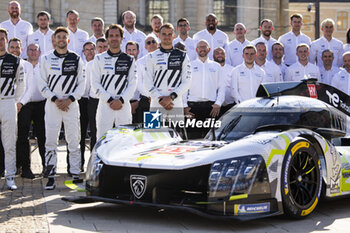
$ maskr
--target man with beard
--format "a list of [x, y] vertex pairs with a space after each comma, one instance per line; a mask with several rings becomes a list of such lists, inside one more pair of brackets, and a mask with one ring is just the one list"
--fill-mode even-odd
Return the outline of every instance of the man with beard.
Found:
[[162, 119], [175, 121], [178, 120], [184, 120], [183, 113], [183, 102], [182, 97], [188, 89], [191, 83], [191, 74], [189, 58], [184, 51], [173, 48], [173, 42], [175, 35], [174, 28], [171, 24], [167, 23], [160, 28], [160, 37], [161, 41], [160, 48], [146, 56], [145, 69], [143, 82], [145, 90], [151, 98], [151, 102], [150, 107], [151, 111], [158, 111], [163, 112]]
[[131, 108], [129, 100], [131, 99], [136, 89], [137, 81], [135, 59], [129, 55], [122, 52], [121, 49], [121, 45], [123, 37], [123, 28], [117, 24], [112, 24], [107, 29], [105, 33], [109, 46], [109, 50], [104, 53], [96, 55], [93, 64], [91, 73], [93, 90], [99, 98], [99, 100], [96, 117], [97, 127], [97, 138], [99, 138], [105, 134], [108, 130], [113, 128], [113, 125], [118, 126], [122, 124], [130, 124], [132, 121]]
[[[5, 158], [6, 183], [9, 189], [13, 190], [17, 189], [14, 179], [16, 171], [16, 142], [17, 120], [17, 114], [19, 107], [18, 101], [24, 92], [25, 88], [23, 65], [22, 61], [16, 56], [6, 52], [6, 47], [8, 32], [4, 29], [0, 27], [0, 77], [1, 83], [3, 83], [0, 94], [1, 99], [0, 106], [1, 137], [4, 150]], [[16, 108], [16, 102], [17, 104], [17, 111]]]
[[334, 66], [333, 64], [334, 58], [333, 51], [327, 49], [322, 52], [322, 57], [323, 65], [324, 66], [320, 67], [320, 78], [319, 82], [325, 83], [329, 85], [331, 85], [333, 77], [336, 74], [340, 71], [340, 68], [338, 66]]
[[257, 55], [255, 59], [255, 63], [261, 68], [265, 71], [265, 77], [262, 82], [283, 82], [282, 73], [278, 66], [271, 62], [266, 59], [267, 55], [267, 47], [265, 43], [263, 42], [258, 42], [255, 46], [257, 50]]
[[234, 27], [234, 31], [233, 32], [235, 36], [235, 39], [229, 43], [227, 47], [226, 48], [225, 47], [227, 56], [226, 63], [231, 65], [231, 66], [235, 67], [238, 65], [242, 64], [243, 60], [243, 55], [242, 57], [243, 52], [243, 48], [247, 45], [251, 44], [250, 43], [245, 37], [247, 31], [245, 25], [241, 23], [237, 23]]
[[163, 24], [163, 20], [162, 16], [159, 15], [158, 14], [154, 15], [151, 19], [151, 23], [152, 33], [148, 34], [151, 35], [155, 36], [156, 39], [157, 37], [157, 43], [160, 43], [160, 29]]
[[80, 18], [79, 13], [75, 10], [69, 10], [66, 15], [66, 19], [67, 27], [69, 34], [69, 38], [68, 49], [73, 51], [79, 55], [79, 56], [83, 56], [83, 47], [84, 43], [88, 40], [89, 36], [87, 32], [83, 30], [78, 28], [78, 24], [80, 20]]
[[349, 83], [350, 77], [350, 52], [347, 52], [343, 54], [343, 57], [344, 69], [343, 69], [335, 75], [334, 76], [331, 82], [331, 85], [347, 94], [348, 95], [350, 95], [350, 91], [349, 87], [350, 87]]
[[96, 17], [91, 20], [91, 28], [93, 32], [93, 35], [86, 41], [93, 42], [95, 45], [97, 39], [105, 37], [104, 36], [104, 32], [103, 34], [104, 28], [104, 22], [102, 18]]
[[327, 49], [333, 51], [334, 61], [334, 66], [341, 67], [343, 62], [342, 56], [343, 52], [343, 43], [339, 40], [333, 37], [332, 36], [335, 29], [335, 23], [332, 19], [328, 18], [324, 20], [323, 20], [321, 24], [321, 29], [323, 33], [323, 37], [320, 38], [312, 42], [310, 48], [310, 54], [309, 61], [314, 64], [315, 64], [315, 62], [318, 67], [323, 67], [322, 52]]
[[[200, 40], [197, 44], [196, 50], [198, 55], [197, 59], [191, 62], [192, 74], [192, 82], [188, 91], [188, 95], [184, 102], [185, 108], [185, 115], [203, 122], [209, 118], [217, 118], [219, 115], [221, 106], [225, 99], [225, 88], [220, 76], [221, 66], [216, 62], [209, 60], [208, 55], [210, 50], [209, 45], [205, 40]], [[211, 128], [188, 128], [188, 135], [190, 139], [203, 138], [209, 130]]]
[[44, 11], [42, 11], [37, 14], [37, 19], [38, 29], [32, 34], [28, 36], [28, 44], [38, 44], [40, 48], [41, 53], [39, 54], [45, 54], [49, 51], [53, 49], [52, 44], [52, 38], [53, 30], [51, 30], [49, 26], [51, 18], [51, 16], [48, 12]]
[[264, 79], [265, 73], [262, 69], [255, 64], [256, 53], [257, 53], [255, 46], [251, 45], [247, 45], [243, 50], [243, 54], [244, 62], [233, 69], [232, 74], [231, 72], [232, 78], [232, 86], [233, 90], [232, 91], [233, 96], [238, 103], [255, 97], [259, 86]]
[[206, 16], [205, 26], [206, 24], [206, 29], [205, 29], [194, 34], [193, 39], [197, 41], [204, 40], [208, 42], [210, 50], [208, 56], [211, 61], [213, 58], [213, 50], [218, 47], [223, 47], [225, 50], [228, 43], [228, 38], [227, 34], [217, 28], [218, 22], [216, 15], [212, 13], [211, 13]]
[[79, 178], [81, 166], [81, 158], [79, 146], [80, 133], [79, 112], [79, 106], [78, 101], [84, 92], [85, 84], [85, 79], [83, 75], [83, 63], [80, 57], [75, 53], [68, 50], [68, 30], [64, 27], [57, 27], [54, 33], [56, 44], [55, 50], [41, 57], [40, 66], [41, 77], [38, 81], [39, 90], [46, 99], [45, 108], [45, 121], [46, 141], [45, 145], [46, 153], [45, 157], [46, 161], [46, 170], [44, 176], [48, 177], [48, 181], [44, 189], [51, 190], [55, 188], [55, 178], [57, 163], [57, 145], [59, 132], [63, 121], [65, 129], [65, 136], [68, 146], [70, 167], [69, 172], [72, 174], [73, 180]]
[[7, 30], [8, 34], [8, 39], [11, 39], [15, 37], [20, 39], [22, 43], [22, 47], [24, 51], [21, 55], [22, 58], [27, 58], [27, 53], [26, 55], [28, 40], [28, 36], [33, 33], [33, 29], [32, 25], [28, 22], [20, 18], [21, 11], [21, 7], [19, 3], [16, 1], [11, 1], [8, 5], [8, 12], [10, 16], [10, 19], [5, 21], [0, 24], [0, 28], [3, 28]]
[[271, 62], [277, 65], [280, 69], [282, 73], [282, 77], [284, 81], [285, 74], [287, 67], [283, 61], [284, 51], [284, 45], [277, 41], [272, 46], [272, 52], [273, 60], [272, 58]]
[[274, 29], [272, 20], [268, 19], [263, 19], [260, 24], [260, 28], [259, 28], [261, 32], [261, 36], [251, 42], [254, 46], [255, 45], [260, 42], [264, 42], [266, 44], [268, 53], [267, 55], [267, 59], [268, 61], [272, 60], [272, 46], [277, 40], [271, 37], [271, 34]]
[[123, 27], [124, 33], [124, 37], [122, 45], [122, 51], [126, 53], [126, 45], [128, 41], [132, 41], [136, 42], [139, 46], [140, 50], [140, 52], [136, 58], [140, 58], [147, 54], [144, 47], [144, 43], [146, 36], [142, 31], [138, 30], [135, 28], [136, 20], [136, 15], [134, 12], [130, 11], [125, 11], [122, 15], [122, 17], [124, 28]]
[[296, 53], [298, 58], [298, 61], [292, 65], [287, 68], [285, 77], [285, 81], [299, 81], [303, 79], [310, 78], [314, 78], [318, 80], [320, 79], [320, 72], [318, 67], [308, 61], [308, 58], [310, 54], [309, 50], [309, 46], [306, 44], [299, 44], [296, 49]]
[[232, 83], [232, 77], [231, 75], [233, 68], [230, 64], [225, 64], [225, 56], [226, 58], [225, 50], [221, 47], [214, 49], [214, 56], [213, 54], [214, 61], [215, 61], [220, 64], [221, 67], [219, 76], [221, 80], [220, 80], [225, 89], [225, 98], [223, 103], [222, 104], [220, 112], [220, 116], [222, 115], [228, 110], [235, 105], [236, 102], [231, 93], [232, 89], [231, 85]]
[[[30, 149], [28, 137], [30, 128], [33, 121], [33, 131], [37, 139], [40, 157], [42, 161], [43, 171], [45, 167], [45, 124], [44, 120], [45, 108], [45, 99], [40, 92], [37, 84], [40, 77], [40, 73], [39, 60], [41, 53], [39, 45], [35, 44], [29, 44], [27, 48], [28, 61], [30, 68], [26, 70], [26, 90], [20, 101], [20, 110], [18, 114], [18, 126], [17, 151], [16, 150], [18, 167], [22, 167], [22, 172], [21, 177], [32, 179], [35, 177], [30, 168]], [[10, 45], [8, 50], [12, 49], [13, 45]]]
[[290, 18], [290, 22], [292, 29], [290, 32], [286, 33], [279, 37], [278, 41], [282, 43], [284, 47], [284, 51], [285, 55], [284, 62], [285, 62], [287, 66], [289, 66], [297, 62], [296, 49], [297, 46], [302, 43], [307, 44], [309, 48], [311, 43], [311, 39], [306, 35], [301, 32], [301, 28], [303, 24], [302, 22], [303, 18], [301, 14], [293, 14]]
[[190, 60], [191, 61], [195, 60], [197, 56], [196, 52], [195, 51], [195, 41], [190, 37], [189, 37], [188, 33], [190, 29], [190, 25], [189, 21], [185, 18], [182, 18], [177, 21], [177, 25], [176, 29], [178, 32], [179, 33], [177, 38], [174, 39], [173, 44], [174, 45], [178, 43], [178, 42], [182, 42], [185, 46], [187, 54]]

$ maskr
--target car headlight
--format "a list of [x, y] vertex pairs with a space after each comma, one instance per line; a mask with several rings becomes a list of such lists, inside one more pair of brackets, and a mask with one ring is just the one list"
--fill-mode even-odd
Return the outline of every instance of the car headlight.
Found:
[[[234, 158], [217, 161], [212, 164], [211, 169], [209, 176], [209, 198], [220, 199], [226, 198], [228, 199], [233, 195], [248, 194], [252, 193], [257, 187], [257, 193], [262, 192], [269, 192], [268, 187], [270, 186], [265, 187], [268, 183], [268, 179], [264, 159], [259, 155], [251, 155], [249, 156], [240, 157]], [[258, 185], [263, 182], [265, 186]]]
[[98, 154], [96, 151], [97, 146], [92, 150], [91, 155], [88, 164], [86, 174], [86, 182], [87, 186], [92, 187], [98, 187], [99, 183], [99, 179], [98, 178], [101, 171], [103, 167], [103, 163]]

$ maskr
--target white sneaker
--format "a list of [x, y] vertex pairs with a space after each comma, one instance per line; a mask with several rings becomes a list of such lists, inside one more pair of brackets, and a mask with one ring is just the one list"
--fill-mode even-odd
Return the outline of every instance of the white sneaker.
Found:
[[17, 190], [17, 187], [15, 183], [14, 177], [7, 177], [6, 179], [7, 185], [10, 190]]

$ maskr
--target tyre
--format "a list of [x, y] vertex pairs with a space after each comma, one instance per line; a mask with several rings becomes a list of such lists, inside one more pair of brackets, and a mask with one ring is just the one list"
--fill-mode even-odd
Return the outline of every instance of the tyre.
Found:
[[281, 181], [281, 193], [284, 211], [285, 215], [295, 218], [302, 218], [311, 214], [317, 205], [319, 200], [322, 188], [322, 180], [320, 160], [314, 147], [308, 140], [302, 138], [298, 138], [292, 143], [291, 143], [288, 149], [283, 162]]

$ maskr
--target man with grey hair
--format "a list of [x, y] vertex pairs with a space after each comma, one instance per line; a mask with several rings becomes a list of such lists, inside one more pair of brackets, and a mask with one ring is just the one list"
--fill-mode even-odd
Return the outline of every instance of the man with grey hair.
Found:
[[345, 52], [347, 53], [344, 53], [342, 57], [343, 57], [344, 69], [343, 69], [335, 75], [334, 76], [332, 80], [331, 85], [349, 95], [350, 95], [349, 83], [350, 79], [350, 52]]
[[126, 46], [127, 42], [132, 41], [136, 42], [139, 46], [139, 53], [136, 58], [140, 58], [147, 54], [146, 50], [145, 52], [144, 44], [146, 36], [143, 32], [135, 28], [136, 20], [136, 14], [129, 10], [125, 11], [122, 15], [122, 19], [124, 27], [124, 38], [122, 44], [122, 51], [126, 53]]
[[103, 19], [98, 17], [94, 17], [91, 21], [91, 28], [93, 32], [93, 35], [86, 41], [90, 42], [94, 42], [92, 43], [96, 44], [97, 39], [104, 37], [104, 23]]
[[206, 16], [205, 26], [206, 24], [206, 29], [205, 29], [194, 34], [193, 39], [197, 41], [204, 40], [208, 42], [210, 50], [208, 56], [211, 61], [213, 58], [213, 50], [218, 47], [222, 47], [225, 48], [228, 44], [228, 37], [226, 33], [222, 31], [217, 28], [218, 22], [217, 17], [215, 14], [211, 13]]
[[272, 20], [268, 19], [263, 19], [260, 24], [260, 26], [259, 28], [261, 32], [261, 36], [251, 42], [254, 46], [255, 45], [259, 42], [263, 42], [266, 44], [267, 48], [267, 60], [271, 61], [272, 59], [272, 46], [277, 40], [271, 37], [272, 32], [274, 29]]
[[79, 13], [75, 10], [69, 10], [66, 15], [66, 19], [67, 27], [69, 34], [69, 38], [68, 49], [74, 52], [83, 57], [83, 47], [84, 43], [88, 40], [88, 36], [89, 36], [87, 32], [83, 30], [78, 28], [78, 23], [80, 22], [80, 18]]
[[333, 51], [327, 49], [322, 52], [322, 56], [321, 58], [323, 62], [323, 66], [321, 67], [320, 68], [320, 78], [319, 82], [325, 83], [329, 85], [331, 85], [332, 80], [334, 75], [338, 73], [340, 70], [340, 68], [336, 66], [333, 65], [334, 57]]
[[21, 54], [21, 58], [27, 58], [27, 48], [28, 36], [33, 33], [33, 29], [32, 25], [28, 22], [24, 20], [22, 20], [20, 16], [21, 14], [21, 7], [18, 1], [10, 1], [8, 5], [8, 11], [10, 18], [0, 24], [0, 28], [3, 28], [7, 30], [8, 34], [8, 40], [9, 40], [15, 37], [20, 39], [22, 43], [23, 53]]
[[234, 28], [233, 32], [236, 38], [228, 44], [229, 45], [225, 48], [226, 52], [226, 63], [231, 65], [231, 66], [235, 67], [243, 62], [243, 55], [242, 57], [243, 49], [244, 47], [250, 44], [250, 43], [246, 38], [245, 36], [247, 31], [245, 25], [241, 23], [236, 23], [234, 27]]
[[343, 52], [343, 43], [339, 40], [333, 37], [332, 37], [335, 27], [335, 23], [332, 19], [328, 18], [324, 20], [323, 20], [321, 24], [321, 29], [323, 33], [323, 37], [320, 38], [316, 40], [311, 43], [309, 61], [314, 64], [316, 63], [318, 67], [322, 67], [323, 65], [322, 56], [322, 52], [327, 49], [332, 50], [333, 52], [334, 58], [334, 62], [333, 62], [335, 66], [341, 66], [343, 62], [342, 56]]

